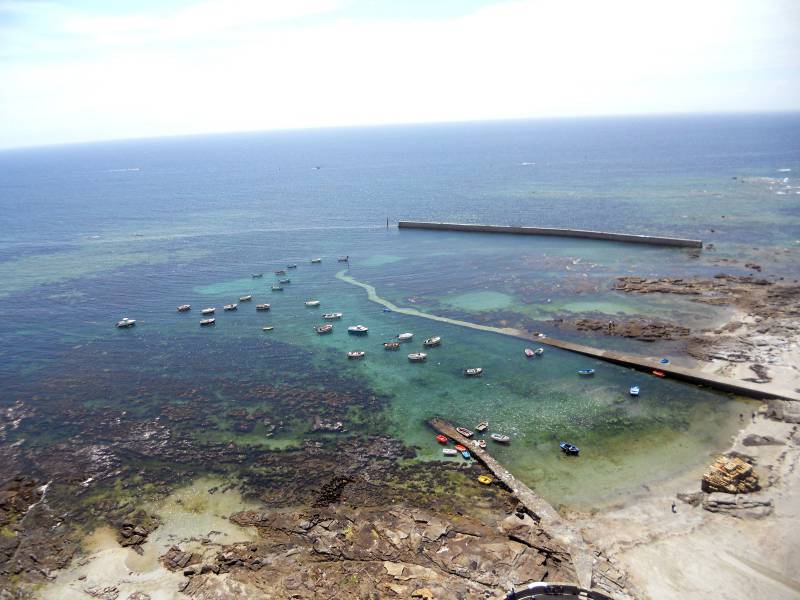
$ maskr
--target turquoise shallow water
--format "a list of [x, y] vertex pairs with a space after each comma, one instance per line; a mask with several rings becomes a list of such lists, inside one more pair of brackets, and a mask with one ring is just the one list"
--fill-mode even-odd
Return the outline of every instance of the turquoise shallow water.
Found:
[[[511, 446], [491, 449], [518, 475], [553, 502], [586, 508], [611, 501], [659, 478], [700, 464], [726, 445], [741, 413], [750, 411], [745, 401], [680, 383], [660, 380], [552, 349], [541, 359], [525, 360], [520, 340], [382, 311], [361, 289], [336, 279], [337, 255], [350, 254], [350, 274], [396, 304], [481, 322], [529, 317], [546, 331], [553, 317], [585, 314], [665, 316], [701, 328], [724, 322], [727, 312], [675, 298], [621, 296], [608, 289], [616, 276], [708, 276], [719, 272], [748, 273], [744, 263], [755, 259], [769, 275], [797, 276], [798, 212], [789, 196], [800, 161], [795, 143], [800, 122], [795, 115], [733, 120], [617, 121], [485, 125], [260, 135], [148, 141], [0, 153], [0, 220], [0, 381], [3, 407], [19, 401], [53, 409], [21, 424], [3, 443], [20, 440], [46, 448], [82, 430], [68, 406], [115, 407], [153, 418], [187, 402], [179, 394], [188, 389], [217, 406], [206, 430], [189, 432], [198, 439], [235, 442], [261, 451], [295, 445], [314, 437], [308, 415], [295, 415], [287, 404], [255, 397], [251, 389], [266, 385], [325, 392], [336, 388], [379, 398], [380, 410], [352, 410], [354, 436], [386, 431], [417, 447], [419, 460], [442, 459], [424, 420], [437, 414], [471, 427], [483, 419], [514, 438]], [[696, 256], [686, 251], [554, 238], [529, 238], [405, 231], [385, 227], [386, 217], [584, 227], [701, 237], [717, 246]], [[444, 336], [426, 364], [410, 364], [402, 352], [385, 352], [380, 343], [403, 331], [415, 332], [414, 350], [428, 334]], [[288, 426], [270, 438], [261, 423], [247, 431], [237, 429], [231, 411], [257, 407]], [[317, 336], [312, 329], [326, 310], [346, 313], [330, 336]], [[269, 292], [274, 269], [297, 263], [283, 292]], [[214, 329], [199, 328], [199, 308], [216, 305], [218, 323]], [[561, 438], [583, 447], [581, 459], [569, 460], [556, 450]], [[248, 293], [255, 298], [234, 313], [222, 313], [221, 307]], [[371, 328], [363, 340], [346, 335], [345, 327], [360, 322]], [[139, 320], [134, 330], [116, 330], [112, 325], [125, 314]], [[609, 341], [637, 351], [670, 352], [670, 348]], [[465, 379], [463, 368], [484, 366], [483, 378]], [[598, 370], [591, 380], [578, 379], [575, 370], [590, 366]], [[366, 360], [347, 361], [346, 351], [364, 348]], [[626, 394], [634, 382], [643, 388], [638, 400]], [[268, 314], [254, 311], [261, 301], [274, 305]], [[302, 305], [310, 297], [323, 302], [316, 310]], [[175, 313], [183, 302], [194, 305], [190, 314]]]

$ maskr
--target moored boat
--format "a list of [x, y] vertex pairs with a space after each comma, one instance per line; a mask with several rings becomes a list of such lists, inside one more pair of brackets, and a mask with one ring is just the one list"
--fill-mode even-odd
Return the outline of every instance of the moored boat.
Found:
[[442, 444], [447, 444], [449, 440], [448, 439], [447, 437], [442, 434], [438, 434], [435, 438], [437, 442], [441, 443]]
[[274, 274], [277, 276], [285, 275], [286, 273], [286, 271], [281, 269], [279, 270], [274, 271]]
[[534, 351], [534, 354], [538, 357], [542, 356], [544, 353], [544, 349], [540, 347]]
[[422, 352], [416, 352], [408, 354], [408, 360], [411, 362], [424, 362], [427, 358], [427, 354]]
[[368, 332], [368, 327], [361, 325], [357, 325], [353, 326], [348, 326], [348, 333], [352, 335], [366, 335]]
[[629, 394], [632, 396], [639, 396], [640, 392], [640, 390], [639, 386], [631, 386], [629, 389]]
[[252, 301], [252, 295], [246, 295], [239, 298], [240, 303], [241, 302], [247, 302]]
[[250, 275], [252, 276], [250, 277], [255, 278], [261, 278], [263, 277], [263, 273], [254, 273]]
[[490, 477], [486, 475], [480, 475], [476, 478], [478, 482], [484, 485], [489, 485], [493, 483], [493, 479]]
[[364, 357], [366, 352], [362, 351], [351, 351], [347, 353], [348, 360], [349, 359], [360, 359]]
[[524, 350], [524, 354], [527, 358], [531, 358], [535, 356], [535, 352], [533, 349], [529, 348], [525, 348]]
[[214, 314], [215, 312], [215, 308], [211, 307], [212, 308], [206, 308], [202, 310], [201, 311], [201, 315], [207, 315]]
[[295, 269], [297, 268], [297, 264], [291, 264], [286, 266], [287, 269]]
[[200, 321], [200, 325], [203, 326], [210, 326], [215, 324], [215, 318], [211, 318], [207, 319], [204, 319]]
[[456, 456], [459, 454], [458, 451], [452, 448], [443, 448], [442, 453], [446, 456]]
[[190, 311], [191, 307], [191, 305], [187, 304], [183, 304], [185, 305], [182, 305], [177, 308], [178, 312], [186, 312]]
[[500, 443], [506, 444], [510, 443], [511, 439], [508, 435], [497, 433], [492, 433], [490, 436], [493, 441]]
[[562, 451], [566, 454], [571, 455], [578, 455], [580, 451], [578, 447], [566, 442], [560, 442], [559, 446]]
[[662, 371], [658, 370], [654, 370], [653, 369], [652, 374], [657, 377], [663, 378], [667, 375]]
[[262, 331], [268, 332], [274, 330], [274, 326], [264, 326], [263, 328], [262, 326]]
[[283, 279], [280, 279], [278, 283], [282, 285], [291, 283], [291, 280], [287, 278]]
[[465, 451], [467, 448], [464, 446], [460, 444], [456, 444], [454, 447], [456, 451], [461, 452]]
[[590, 376], [594, 375], [595, 371], [595, 370], [590, 368], [588, 369], [582, 369], [577, 371], [578, 375], [583, 376]]
[[388, 341], [383, 343], [384, 348], [387, 350], [394, 351], [399, 350], [400, 346], [400, 342], [396, 341]]
[[306, 307], [316, 307], [320, 306], [321, 301], [317, 300], [308, 300], [304, 303]]
[[388, 307], [384, 307], [383, 310], [384, 313], [390, 313], [393, 311]]
[[135, 318], [134, 320], [127, 317], [123, 317], [121, 320], [116, 323], [116, 328], [129, 328], [135, 326], [136, 322]]
[[429, 338], [428, 338], [423, 342], [423, 346], [427, 348], [438, 346], [441, 344], [441, 337], [439, 336], [434, 336]]
[[323, 319], [328, 320], [337, 320], [342, 318], [343, 314], [344, 313], [338, 312], [333, 312], [329, 313], [324, 313], [322, 316]]
[[333, 325], [329, 324], [322, 324], [324, 325], [315, 326], [315, 332], [320, 335], [325, 334], [331, 333], [333, 330]]
[[349, 256], [341, 256], [336, 260], [339, 262], [348, 262], [349, 260]]
[[228, 305], [224, 305], [224, 311], [234, 311], [238, 309], [238, 305], [236, 304], [226, 304]]
[[404, 332], [406, 333], [402, 333], [397, 336], [399, 341], [404, 342], [410, 341], [413, 337], [414, 334], [411, 332]]
[[474, 433], [474, 432], [464, 427], [456, 427], [456, 431], [463, 436], [467, 438], [473, 437]]
[[481, 449], [485, 449], [487, 444], [485, 439], [478, 439], [473, 441], [474, 445], [479, 448]]
[[312, 258], [310, 262], [313, 264], [318, 264], [322, 262], [322, 259], [320, 258], [314, 258], [313, 260]]
[[489, 422], [487, 421], [481, 421], [475, 428], [476, 431], [481, 433], [487, 430], [489, 426]]
[[462, 457], [465, 459], [470, 459], [471, 457], [471, 453], [467, 450], [465, 450], [461, 452]]
[[272, 285], [271, 287], [271, 291], [283, 291], [283, 287], [279, 285]]
[[256, 310], [259, 311], [269, 311], [272, 305], [265, 303], [264, 304], [260, 304], [256, 305]]
[[481, 376], [483, 372], [483, 368], [477, 367], [473, 368], [468, 368], [464, 370], [464, 374], [469, 377], [477, 377]]

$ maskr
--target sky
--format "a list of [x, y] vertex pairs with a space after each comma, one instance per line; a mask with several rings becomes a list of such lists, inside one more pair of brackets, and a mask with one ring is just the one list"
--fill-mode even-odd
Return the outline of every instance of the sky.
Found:
[[165, 0], [0, 0], [0, 148], [124, 138], [219, 132], [377, 124], [602, 115], [800, 110], [800, 0]]

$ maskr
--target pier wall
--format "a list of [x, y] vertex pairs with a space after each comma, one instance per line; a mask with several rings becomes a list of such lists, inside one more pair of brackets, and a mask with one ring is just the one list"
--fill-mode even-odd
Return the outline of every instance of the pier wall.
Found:
[[701, 240], [608, 232], [574, 229], [527, 227], [473, 224], [465, 224], [433, 222], [399, 221], [397, 226], [401, 229], [419, 229], [449, 231], [510, 234], [571, 237], [664, 246], [695, 248], [702, 248], [703, 244]]

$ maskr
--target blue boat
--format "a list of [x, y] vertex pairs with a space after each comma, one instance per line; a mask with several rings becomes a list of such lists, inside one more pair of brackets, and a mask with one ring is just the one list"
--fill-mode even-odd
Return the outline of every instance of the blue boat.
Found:
[[595, 371], [595, 370], [590, 368], [588, 369], [582, 369], [577, 371], [578, 374], [582, 376], [590, 376], [594, 375]]
[[580, 451], [578, 447], [573, 445], [566, 442], [560, 442], [559, 446], [562, 451], [566, 454], [571, 455], [578, 455]]
[[471, 455], [469, 451], [465, 450], [466, 451], [462, 451], [461, 454], [465, 459], [470, 459], [471, 457]]
[[667, 358], [661, 358], [659, 362], [661, 363], [659, 364], [669, 364], [670, 362], [671, 361]]

